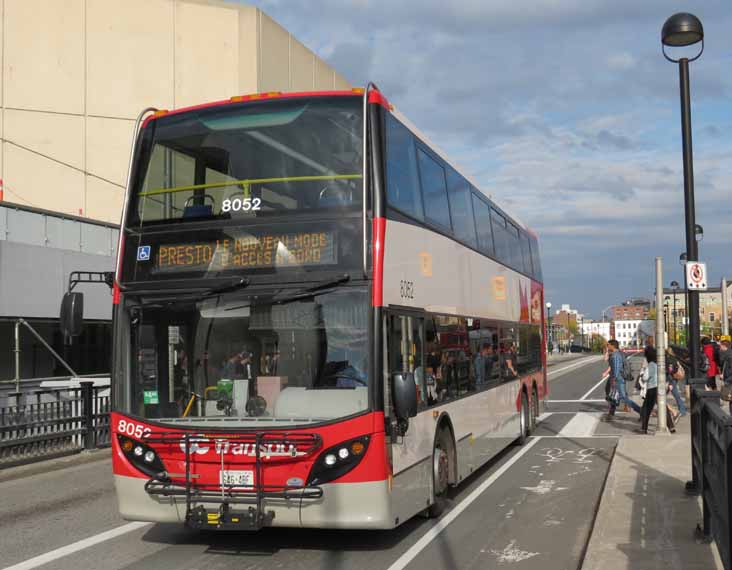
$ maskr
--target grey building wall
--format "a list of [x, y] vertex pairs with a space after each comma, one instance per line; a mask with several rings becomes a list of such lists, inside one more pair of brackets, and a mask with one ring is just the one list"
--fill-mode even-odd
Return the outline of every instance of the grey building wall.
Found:
[[[32, 245], [0, 241], [0, 317], [46, 318], [57, 319], [59, 315], [60, 303], [66, 289], [70, 272], [75, 270], [90, 271], [112, 271], [114, 266], [114, 259], [110, 256], [97, 255]], [[81, 284], [76, 290], [84, 292], [84, 319], [110, 320], [112, 313], [111, 293], [105, 285], [89, 285]]]

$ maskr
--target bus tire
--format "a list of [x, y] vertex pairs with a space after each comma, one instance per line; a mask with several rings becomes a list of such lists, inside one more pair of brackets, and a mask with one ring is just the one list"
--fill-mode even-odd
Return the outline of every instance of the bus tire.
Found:
[[521, 390], [521, 397], [520, 420], [520, 433], [515, 443], [520, 446], [525, 444], [529, 434], [530, 418], [531, 411], [530, 413], [528, 398], [525, 390]]
[[452, 446], [452, 438], [449, 430], [442, 427], [436, 437], [433, 452], [432, 464], [433, 486], [433, 501], [426, 511], [429, 518], [437, 518], [443, 513], [448, 504], [447, 494], [449, 486], [451, 452]]
[[537, 388], [535, 384], [532, 389], [531, 406], [532, 417], [531, 428], [532, 434], [535, 430], [538, 422], [538, 418], [540, 414], [540, 408]]

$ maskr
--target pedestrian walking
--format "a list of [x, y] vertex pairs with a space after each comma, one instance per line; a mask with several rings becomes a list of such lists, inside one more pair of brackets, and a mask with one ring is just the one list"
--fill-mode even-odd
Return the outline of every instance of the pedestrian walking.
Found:
[[667, 348], [667, 381], [678, 408], [679, 412], [678, 418], [687, 415], [687, 409], [684, 398], [679, 389], [679, 383], [685, 379], [686, 375], [685, 369], [683, 363], [675, 354], [671, 348]]
[[720, 349], [719, 356], [723, 386], [722, 387], [722, 399], [729, 402], [730, 408], [730, 412], [732, 415], [732, 351], [729, 340], [722, 340], [720, 343]]
[[[658, 380], [657, 353], [655, 347], [647, 346], [644, 351], [644, 355], [646, 362], [646, 391], [641, 414], [641, 427], [640, 432], [644, 434], [648, 434], [648, 426], [650, 417], [657, 402]], [[670, 410], [667, 405], [666, 421], [668, 429], [674, 434], [675, 428], [673, 417]]]
[[716, 377], [718, 372], [717, 368], [717, 364], [714, 357], [714, 346], [708, 337], [704, 337], [701, 342], [702, 344], [702, 352], [700, 364], [700, 372], [705, 373], [707, 381], [706, 380], [706, 385], [709, 390], [717, 390]]
[[[619, 348], [619, 344], [616, 339], [612, 339], [608, 342], [609, 360], [609, 367], [610, 369], [605, 387], [606, 395], [610, 400], [609, 407], [606, 419], [610, 419], [614, 417], [617, 406], [620, 402], [624, 402], [637, 413], [641, 414], [641, 409], [638, 404], [628, 397], [627, 392], [624, 372], [626, 363], [622, 353]], [[618, 397], [616, 402], [611, 396], [613, 389], [617, 390]]]

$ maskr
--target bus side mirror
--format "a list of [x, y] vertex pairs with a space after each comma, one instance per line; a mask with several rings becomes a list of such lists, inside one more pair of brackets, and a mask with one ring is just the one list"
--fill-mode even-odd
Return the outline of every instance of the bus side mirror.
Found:
[[398, 420], [406, 420], [417, 415], [418, 402], [417, 401], [417, 387], [413, 373], [397, 373], [392, 376], [392, 394], [395, 412]]
[[79, 336], [83, 329], [83, 293], [79, 292], [67, 292], [62, 299], [60, 317], [61, 330], [66, 337], [72, 337]]

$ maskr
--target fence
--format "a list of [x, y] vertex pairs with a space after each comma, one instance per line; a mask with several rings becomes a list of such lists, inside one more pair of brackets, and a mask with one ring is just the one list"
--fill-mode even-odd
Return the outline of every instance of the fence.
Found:
[[697, 490], [702, 497], [703, 507], [703, 524], [696, 529], [700, 539], [708, 541], [715, 540], [725, 570], [732, 570], [732, 552], [731, 548], [732, 530], [732, 417], [720, 405], [720, 393], [715, 391], [704, 391], [704, 380], [693, 385], [692, 428], [692, 466], [697, 484]]
[[8, 405], [0, 408], [0, 469], [92, 449], [110, 446], [109, 412], [110, 408], [109, 387], [94, 385], [93, 381], [81, 382], [80, 388], [43, 389], [24, 394], [15, 392], [8, 394]]

